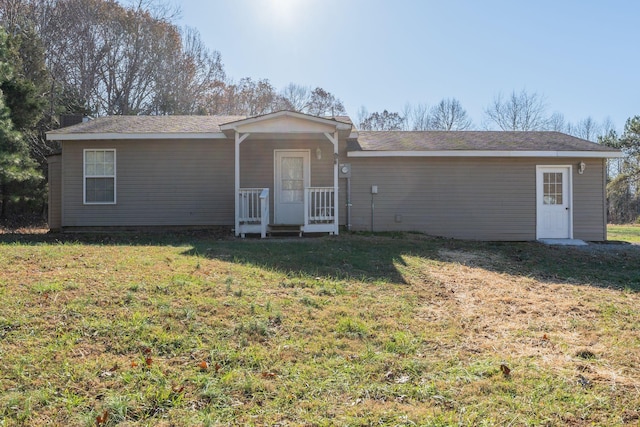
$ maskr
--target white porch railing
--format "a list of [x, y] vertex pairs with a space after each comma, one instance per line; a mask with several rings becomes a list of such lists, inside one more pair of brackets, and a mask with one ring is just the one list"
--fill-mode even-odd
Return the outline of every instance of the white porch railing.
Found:
[[[250, 233], [259, 233], [262, 238], [266, 237], [268, 225], [270, 221], [269, 212], [269, 188], [240, 188], [238, 195], [238, 228], [237, 233], [243, 238]], [[301, 231], [308, 232], [322, 232], [335, 233], [335, 192], [333, 187], [307, 187], [304, 192], [304, 224]]]
[[333, 187], [310, 187], [305, 189], [304, 202], [305, 206], [304, 227], [304, 232], [334, 232], [334, 225], [336, 220], [335, 215], [335, 192]]
[[238, 232], [243, 239], [246, 233], [260, 233], [262, 238], [266, 237], [267, 227], [269, 223], [269, 188], [239, 188], [238, 213], [239, 228]]

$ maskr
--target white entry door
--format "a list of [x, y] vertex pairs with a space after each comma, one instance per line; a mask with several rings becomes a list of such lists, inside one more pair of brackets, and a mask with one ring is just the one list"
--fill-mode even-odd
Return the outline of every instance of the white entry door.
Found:
[[537, 171], [537, 239], [552, 238], [562, 239], [573, 237], [572, 226], [572, 191], [571, 166], [538, 166]]
[[277, 224], [291, 224], [302, 225], [304, 222], [304, 189], [309, 187], [310, 179], [310, 173], [309, 169], [310, 159], [310, 155], [309, 150], [275, 150], [274, 155], [274, 186], [275, 190], [274, 203], [274, 222]]

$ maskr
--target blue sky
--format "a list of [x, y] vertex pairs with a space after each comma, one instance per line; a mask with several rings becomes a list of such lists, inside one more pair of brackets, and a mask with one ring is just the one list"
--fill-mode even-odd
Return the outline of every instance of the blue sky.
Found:
[[544, 0], [529, 1], [507, 0], [441, 0], [182, 0], [180, 24], [198, 28], [207, 47], [221, 53], [227, 75], [238, 81], [242, 77], [267, 78], [279, 89], [291, 82], [324, 88], [341, 99], [350, 115], [356, 119], [360, 106], [365, 106], [369, 112], [387, 110], [401, 112], [406, 103], [433, 105], [446, 97], [456, 97], [479, 127], [484, 109], [496, 94], [523, 90], [545, 96], [549, 113], [557, 111], [572, 123], [590, 116], [599, 122], [609, 117], [620, 131], [628, 117], [640, 114], [640, 24], [640, 1]]

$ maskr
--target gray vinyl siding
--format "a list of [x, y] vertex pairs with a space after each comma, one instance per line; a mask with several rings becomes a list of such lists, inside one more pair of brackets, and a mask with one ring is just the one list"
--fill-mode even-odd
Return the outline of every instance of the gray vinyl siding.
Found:
[[[531, 240], [536, 239], [536, 165], [560, 165], [577, 164], [581, 159], [447, 158], [417, 158], [351, 158], [352, 170], [352, 224], [354, 230], [370, 230], [372, 214], [371, 185], [378, 185], [378, 194], [373, 196], [373, 231], [420, 231], [431, 235], [465, 239], [514, 241]], [[590, 240], [604, 240], [604, 229], [602, 187], [602, 163], [600, 159], [587, 161], [587, 169], [583, 175], [578, 175], [574, 166], [574, 238]]]
[[[63, 173], [64, 199], [62, 227], [145, 226], [187, 226], [232, 225], [234, 221], [234, 177], [233, 142], [228, 140], [164, 140], [154, 141], [133, 140], [129, 141], [65, 141], [63, 147], [64, 169]], [[83, 205], [83, 149], [116, 149], [116, 203], [112, 205]]]
[[602, 241], [606, 240], [606, 212], [604, 208], [606, 206], [605, 193], [605, 176], [606, 172], [605, 163], [602, 159], [582, 160], [587, 164], [584, 172], [581, 176], [577, 171], [577, 165], [581, 159], [577, 159], [570, 164], [575, 164], [573, 171], [573, 185], [574, 189], [573, 202], [574, 226], [574, 238], [590, 241]]
[[62, 155], [53, 155], [48, 157], [48, 224], [50, 229], [57, 230], [61, 228], [61, 214], [62, 192], [61, 180], [62, 166]]
[[[372, 206], [371, 185], [378, 185], [378, 194], [374, 196], [373, 231], [418, 231], [433, 235], [465, 239], [490, 240], [534, 240], [536, 236], [536, 165], [573, 165], [573, 226], [575, 238], [597, 241], [606, 239], [606, 223], [604, 205], [604, 162], [600, 159], [500, 158], [428, 158], [424, 157], [386, 158], [346, 158], [345, 141], [341, 141], [339, 162], [352, 164], [351, 195], [351, 222], [353, 230], [371, 230]], [[57, 223], [63, 227], [156, 226], [185, 226], [234, 225], [234, 144], [232, 139], [219, 140], [103, 141], [64, 141], [61, 167], [56, 178], [56, 157], [50, 158], [50, 228]], [[299, 149], [310, 150], [311, 186], [332, 186], [334, 161], [332, 144], [325, 138], [298, 140], [255, 139], [250, 137], [240, 145], [240, 187], [270, 188], [271, 214], [273, 219], [274, 149]], [[112, 205], [83, 205], [83, 149], [116, 149], [116, 203]], [[346, 225], [346, 179], [339, 179], [339, 216], [341, 225]], [[584, 175], [577, 174], [577, 165], [582, 159], [587, 165]], [[322, 151], [322, 159], [315, 158], [318, 146]]]

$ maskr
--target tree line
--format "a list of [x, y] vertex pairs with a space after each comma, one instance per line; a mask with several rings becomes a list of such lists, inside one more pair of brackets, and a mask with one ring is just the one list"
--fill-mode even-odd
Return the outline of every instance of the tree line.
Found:
[[370, 113], [363, 106], [358, 113], [358, 122], [362, 130], [403, 130], [416, 131], [431, 130], [446, 131], [469, 130], [487, 130], [496, 129], [506, 131], [557, 131], [595, 142], [597, 138], [606, 135], [615, 127], [609, 118], [599, 123], [590, 116], [574, 123], [567, 121], [561, 113], [555, 112], [550, 114], [544, 97], [534, 92], [532, 93], [523, 90], [519, 92], [514, 91], [506, 96], [499, 94], [494, 97], [484, 110], [482, 123], [476, 125], [462, 105], [460, 101], [454, 98], [445, 98], [430, 108], [425, 104], [412, 105], [408, 103], [401, 112], [384, 111]]
[[[259, 115], [285, 109], [321, 116], [334, 116], [347, 114], [342, 101], [326, 89], [292, 83], [278, 90], [268, 79], [241, 78], [236, 80], [226, 75], [220, 52], [207, 48], [196, 29], [179, 27], [176, 23], [178, 11], [161, 0], [132, 0], [126, 4], [113, 0], [0, 0], [0, 220], [25, 212], [39, 211], [45, 208], [46, 188], [46, 157], [60, 148], [54, 143], [46, 141], [45, 132], [59, 127], [59, 119], [63, 114], [102, 115]], [[617, 137], [609, 120], [599, 123], [589, 117], [576, 123], [568, 123], [560, 113], [548, 114], [544, 98], [535, 93], [513, 92], [507, 96], [497, 95], [485, 109], [482, 123], [476, 125], [456, 98], [447, 98], [430, 107], [425, 104], [407, 106], [400, 112], [383, 111], [370, 113], [362, 106], [354, 123], [362, 130], [459, 130], [482, 129], [520, 130], [557, 130], [583, 138], [622, 147], [629, 156], [639, 154], [628, 147], [631, 133], [637, 132], [634, 121], [621, 137]], [[630, 197], [637, 202], [637, 182], [629, 171], [633, 161], [612, 168], [616, 177], [626, 173], [625, 183], [636, 182], [628, 185]]]

